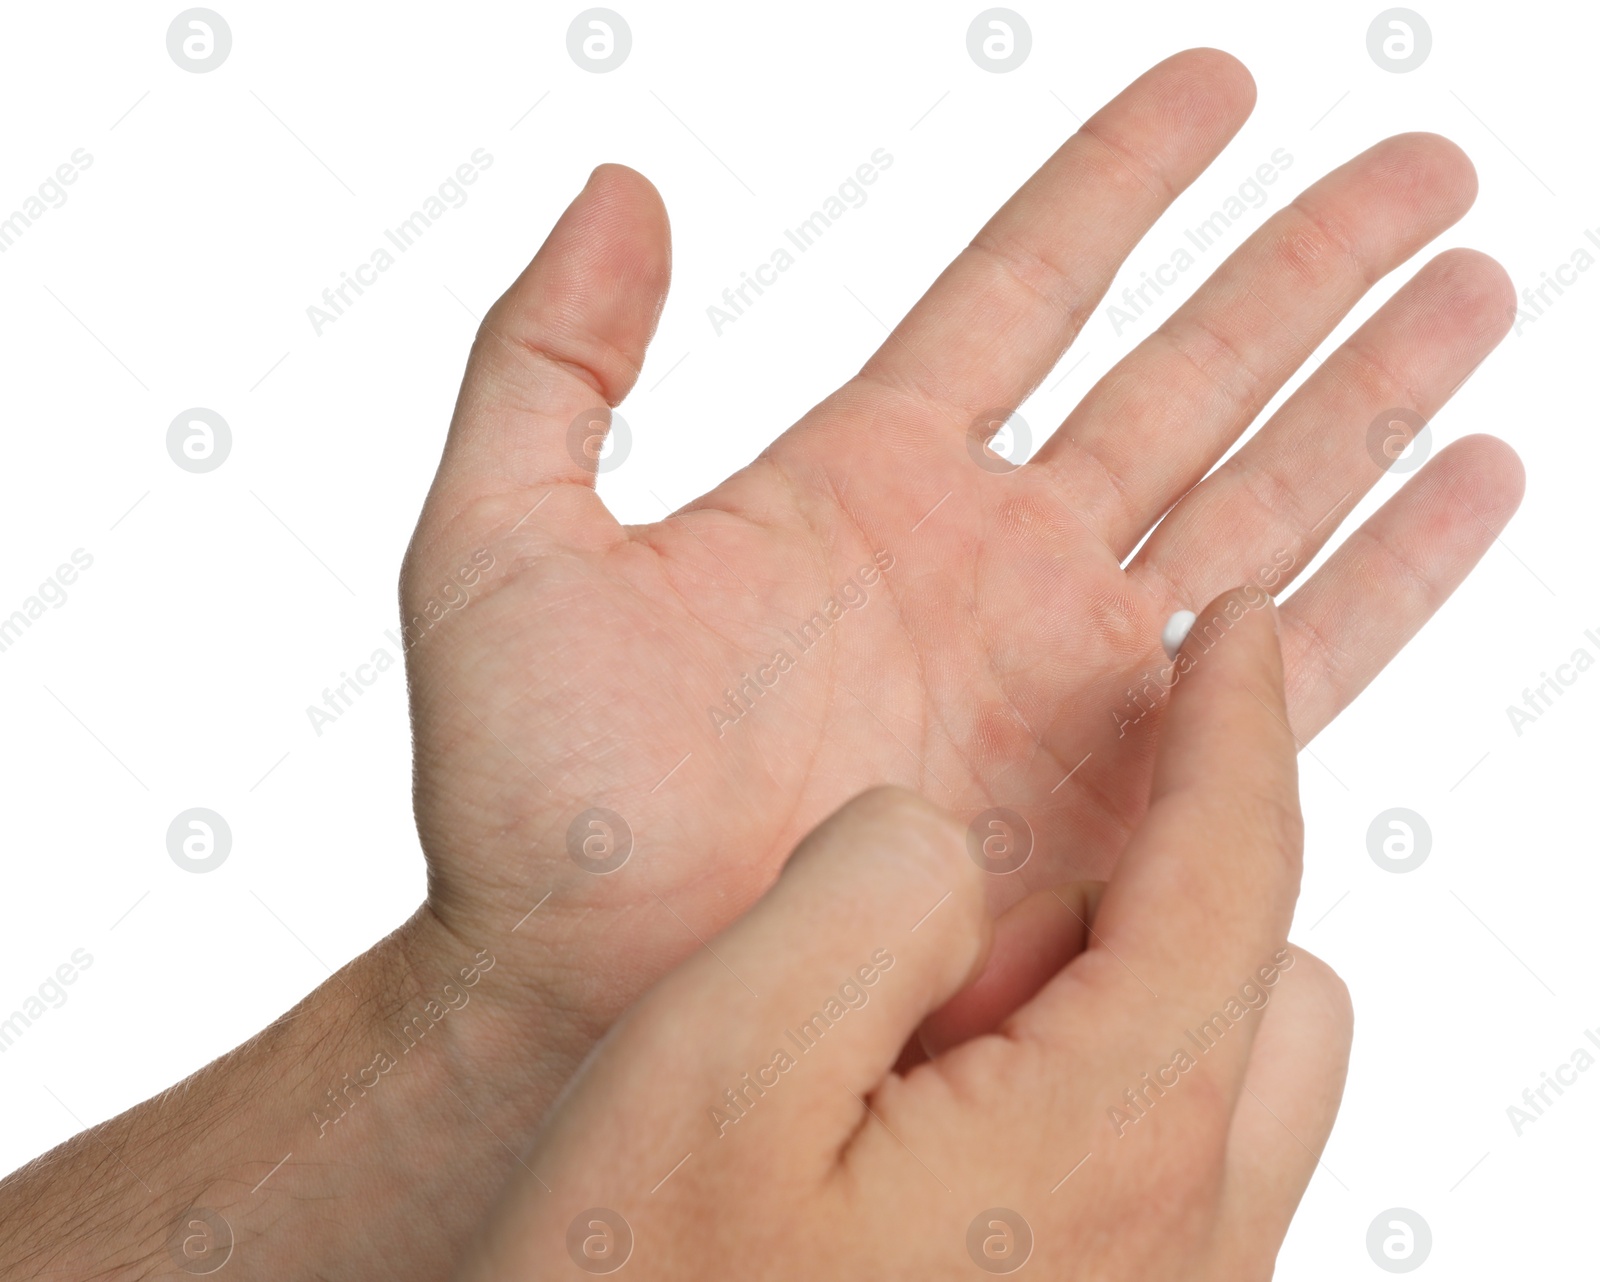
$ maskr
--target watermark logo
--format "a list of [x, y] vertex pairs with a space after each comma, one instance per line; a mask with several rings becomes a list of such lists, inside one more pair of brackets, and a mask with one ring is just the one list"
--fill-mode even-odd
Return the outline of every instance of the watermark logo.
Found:
[[78, 148], [72, 152], [68, 162], [62, 162], [37, 188], [35, 193], [29, 195], [7, 215], [0, 218], [0, 253], [5, 253], [13, 246], [26, 230], [52, 209], [58, 209], [66, 203], [69, 195], [65, 188], [75, 183], [82, 172], [92, 166], [95, 158], [84, 149]]
[[220, 14], [206, 8], [192, 8], [182, 12], [173, 19], [166, 34], [167, 49], [175, 64], [190, 73], [205, 73], [215, 70], [225, 62], [231, 50], [231, 30]]
[[568, 454], [578, 466], [596, 475], [616, 471], [626, 460], [632, 448], [632, 434], [629, 425], [619, 412], [604, 405], [581, 413], [570, 424], [567, 435]]
[[1016, 811], [1003, 807], [994, 807], [981, 812], [969, 826], [967, 836], [968, 854], [979, 868], [992, 875], [1004, 875], [1017, 871], [1026, 864], [1034, 847], [1034, 836], [1028, 822]]
[[1015, 410], [995, 409], [979, 415], [971, 423], [967, 436], [967, 450], [973, 461], [986, 472], [1003, 474], [1014, 470], [1022, 464], [1030, 453], [1032, 441], [1030, 429], [1025, 419]]
[[1426, 1260], [1431, 1251], [1432, 1241], [1431, 1231], [1423, 1216], [1408, 1208], [1396, 1207], [1380, 1213], [1372, 1222], [1367, 1232], [1367, 1248], [1370, 1256], [1380, 1269], [1390, 1273], [1406, 1273], [1419, 1268]]
[[869, 991], [896, 962], [887, 948], [880, 947], [874, 951], [866, 963], [856, 968], [826, 999], [795, 1027], [785, 1027], [783, 1035], [784, 1040], [754, 1072], [744, 1072], [734, 1085], [723, 1090], [720, 1100], [707, 1111], [719, 1139], [725, 1136], [730, 1126], [736, 1125], [747, 1117], [759, 1101], [799, 1064], [850, 1011], [863, 1009], [872, 1000]]
[[1005, 1207], [994, 1207], [983, 1211], [969, 1223], [966, 1240], [968, 1254], [979, 1269], [991, 1274], [1009, 1274], [1021, 1269], [1030, 1258], [1034, 1242], [1031, 1226], [1020, 1213]]
[[[1596, 257], [1587, 247], [1581, 245], [1570, 252], [1568, 261], [1557, 264], [1552, 271], [1541, 271], [1541, 282], [1537, 285], [1525, 286], [1520, 293], [1521, 304], [1512, 310], [1514, 319], [1513, 334], [1519, 338], [1526, 326], [1536, 323], [1563, 296], [1567, 289], [1580, 282], [1582, 274], [1595, 265]], [[1584, 228], [1584, 236], [1596, 249], [1600, 249], [1600, 237], [1594, 228]]]
[[173, 819], [167, 831], [166, 842], [170, 857], [177, 866], [190, 873], [207, 873], [220, 867], [230, 855], [232, 841], [231, 830], [226, 820], [215, 811], [197, 807], [182, 812]]
[[194, 406], [178, 414], [169, 425], [166, 436], [166, 449], [173, 462], [182, 470], [198, 474], [211, 472], [221, 467], [230, 454], [232, 441], [231, 429], [223, 417], [214, 410]]
[[1508, 1106], [1506, 1112], [1515, 1134], [1519, 1139], [1528, 1126], [1541, 1118], [1565, 1094], [1565, 1090], [1578, 1084], [1580, 1077], [1596, 1064], [1596, 1052], [1600, 1052], [1600, 1028], [1584, 1028], [1583, 1035], [1593, 1048], [1580, 1046], [1571, 1053], [1567, 1061], [1557, 1065], [1552, 1072], [1540, 1071], [1540, 1084], [1524, 1089], [1520, 1103]]
[[[1595, 665], [1595, 655], [1583, 644], [1572, 652], [1567, 661], [1556, 665], [1554, 674], [1541, 670], [1541, 682], [1533, 687], [1524, 689], [1522, 707], [1508, 705], [1506, 709], [1509, 722], [1517, 737], [1521, 737], [1526, 726], [1533, 724], [1554, 707], [1556, 701], [1575, 685], [1581, 675]], [[1600, 629], [1587, 629], [1583, 639], [1600, 651]]]
[[634, 842], [630, 826], [620, 814], [605, 807], [591, 807], [578, 814], [569, 825], [566, 836], [566, 845], [570, 857], [579, 867], [592, 874], [605, 875], [620, 869], [631, 856]]
[[80, 575], [94, 564], [94, 557], [81, 547], [71, 553], [70, 561], [59, 564], [53, 574], [49, 577], [8, 616], [0, 614], [0, 652], [7, 651], [50, 610], [59, 609], [69, 601], [68, 588], [76, 583]]
[[[465, 1009], [472, 999], [470, 991], [497, 962], [488, 949], [478, 949], [471, 964], [458, 968], [457, 979], [444, 983], [435, 997], [408, 1011], [397, 1029], [390, 1025], [388, 1030], [391, 1040], [400, 1044], [402, 1056], [420, 1046], [427, 1034], [437, 1028], [451, 1012]], [[377, 1049], [369, 1063], [352, 1074], [346, 1071], [335, 1085], [326, 1089], [323, 1098], [311, 1111], [311, 1122], [320, 1141], [352, 1114], [357, 1105], [379, 1086], [386, 1075], [401, 1062], [385, 1047]]]
[[1366, 39], [1368, 51], [1376, 65], [1386, 71], [1399, 74], [1416, 70], [1427, 58], [1431, 50], [1431, 29], [1425, 20], [1414, 11], [1403, 8], [1393, 8], [1384, 11], [1375, 17], [1368, 29]]
[[329, 326], [345, 316], [358, 300], [373, 286], [450, 211], [461, 208], [471, 196], [467, 190], [494, 164], [494, 157], [485, 148], [479, 147], [418, 204], [404, 220], [383, 229], [383, 241], [351, 270], [342, 270], [340, 282], [323, 289], [320, 301], [307, 306], [306, 315], [319, 339]]
[[992, 8], [979, 13], [970, 24], [967, 34], [967, 49], [974, 63], [983, 70], [994, 73], [1010, 72], [1020, 67], [1030, 55], [1032, 40], [1030, 26], [1020, 14], [1006, 8]]
[[576, 65], [591, 73], [607, 73], [621, 66], [631, 51], [631, 30], [625, 20], [613, 10], [595, 7], [578, 14], [568, 28], [566, 41], [569, 54]]
[[723, 290], [720, 302], [709, 305], [705, 313], [719, 339], [728, 327], [747, 314], [757, 300], [799, 261], [800, 257], [818, 245], [823, 235], [850, 211], [864, 206], [870, 194], [867, 190], [894, 164], [894, 158], [885, 148], [879, 147], [815, 206], [809, 216], [794, 225], [783, 228], [783, 241], [750, 270], [741, 270], [740, 282]]
[[1193, 619], [1184, 639], [1183, 648], [1164, 666], [1143, 671], [1125, 691], [1125, 701], [1122, 708], [1110, 710], [1120, 738], [1163, 705], [1179, 676], [1192, 670], [1235, 625], [1251, 611], [1264, 607], [1271, 599], [1273, 591], [1286, 581], [1295, 564], [1295, 556], [1285, 548], [1274, 553], [1270, 564], [1262, 564], [1253, 580], [1245, 583], [1238, 597], [1230, 598], [1220, 610]]
[[1150, 270], [1140, 269], [1137, 283], [1128, 283], [1116, 299], [1105, 302], [1105, 313], [1116, 338], [1151, 311], [1167, 289], [1177, 285], [1181, 276], [1197, 265], [1199, 257], [1226, 239], [1230, 231], [1242, 223], [1250, 212], [1264, 208], [1272, 195], [1268, 190], [1295, 161], [1291, 153], [1281, 146], [1235, 187], [1205, 219], [1184, 229], [1184, 239]]
[[65, 987], [76, 983], [82, 973], [93, 965], [95, 959], [85, 948], [77, 948], [71, 955], [70, 960], [61, 964], [7, 1016], [0, 1018], [0, 1055], [10, 1049], [26, 1030], [41, 1019], [52, 1009], [58, 1009], [66, 1003], [70, 995]]
[[1431, 453], [1432, 445], [1431, 429], [1427, 421], [1416, 411], [1401, 406], [1381, 412], [1371, 423], [1366, 434], [1366, 442], [1369, 456], [1380, 471], [1407, 474], [1422, 466]]
[[1271, 990], [1294, 965], [1296, 958], [1290, 949], [1284, 947], [1274, 954], [1270, 963], [1259, 967], [1217, 1008], [1195, 1026], [1184, 1030], [1185, 1044], [1178, 1047], [1153, 1072], [1141, 1072], [1139, 1079], [1123, 1092], [1121, 1104], [1107, 1107], [1107, 1116], [1118, 1138], [1122, 1138], [1151, 1112], [1157, 1103], [1170, 1091], [1235, 1027], [1243, 1023], [1251, 1013], [1263, 1010], [1270, 1001]]
[[229, 1262], [234, 1248], [234, 1235], [230, 1224], [219, 1212], [203, 1207], [193, 1207], [184, 1213], [174, 1227], [168, 1242], [169, 1253], [176, 1267], [183, 1273], [191, 1275], [215, 1274]]
[[633, 1233], [628, 1222], [620, 1213], [605, 1207], [595, 1207], [582, 1212], [570, 1223], [566, 1236], [568, 1254], [577, 1267], [587, 1273], [601, 1275], [613, 1273], [621, 1269], [631, 1255], [633, 1247]]
[[830, 633], [848, 613], [864, 608], [872, 598], [867, 589], [879, 583], [896, 562], [893, 553], [884, 550], [874, 553], [873, 560], [858, 567], [854, 575], [839, 584], [809, 617], [781, 633], [783, 645], [774, 651], [767, 663], [756, 665], [753, 672], [746, 670], [735, 685], [723, 691], [723, 705], [707, 707], [711, 727], [720, 739], [729, 726], [739, 723], [759, 706], [758, 700], [769, 691]]
[[1383, 811], [1372, 820], [1367, 832], [1367, 846], [1370, 857], [1377, 866], [1390, 873], [1407, 873], [1420, 867], [1430, 855], [1432, 843], [1431, 829], [1423, 817], [1413, 810], [1399, 807]]

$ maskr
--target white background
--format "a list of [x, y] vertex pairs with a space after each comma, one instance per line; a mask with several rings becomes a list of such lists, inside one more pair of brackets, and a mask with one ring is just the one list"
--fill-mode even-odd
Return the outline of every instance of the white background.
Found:
[[[9, 6], [0, 57], [0, 217], [81, 147], [94, 163], [0, 259], [0, 401], [7, 451], [0, 477], [0, 615], [9, 614], [77, 547], [94, 565], [0, 660], [0, 762], [8, 798], [0, 935], [0, 1016], [19, 1005], [78, 947], [95, 959], [69, 993], [0, 1057], [0, 1169], [144, 1098], [245, 1038], [408, 914], [424, 892], [410, 810], [404, 677], [392, 670], [319, 739], [304, 712], [396, 624], [396, 569], [435, 462], [473, 328], [598, 161], [625, 161], [658, 183], [675, 222], [674, 288], [637, 391], [625, 402], [635, 453], [601, 488], [623, 520], [659, 517], [734, 470], [861, 362], [891, 324], [989, 214], [1091, 111], [1152, 62], [1190, 45], [1214, 44], [1243, 58], [1260, 85], [1255, 117], [1136, 252], [1112, 293], [1153, 267], [1278, 147], [1294, 156], [1286, 179], [1145, 317], [1116, 336], [1103, 308], [1023, 415], [1048, 426], [1298, 187], [1390, 132], [1436, 129], [1465, 146], [1481, 175], [1478, 207], [1433, 247], [1472, 245], [1499, 257], [1520, 289], [1567, 260], [1600, 219], [1595, 168], [1595, 8], [1417, 3], [1434, 34], [1427, 64], [1401, 76], [1375, 66], [1365, 42], [1380, 3], [1047, 5], [1015, 0], [1033, 29], [1032, 56], [1009, 75], [980, 71], [965, 46], [979, 3], [616, 4], [633, 27], [631, 58], [606, 76], [579, 70], [565, 48], [576, 5], [217, 3], [234, 35], [230, 59], [208, 75], [178, 69], [164, 43], [178, 5]], [[1435, 1236], [1422, 1276], [1497, 1278], [1590, 1263], [1600, 1067], [1517, 1138], [1505, 1109], [1600, 1027], [1593, 804], [1600, 670], [1518, 737], [1505, 710], [1600, 628], [1593, 558], [1597, 270], [1499, 350], [1433, 424], [1436, 445], [1485, 429], [1511, 440], [1529, 467], [1525, 508], [1455, 599], [1301, 762], [1310, 838], [1297, 938], [1336, 966], [1354, 990], [1358, 1030], [1345, 1109], [1281, 1260], [1285, 1278], [1382, 1277], [1365, 1253], [1366, 1226], [1384, 1207], [1414, 1207]], [[869, 194], [720, 338], [705, 311], [878, 147], [895, 160]], [[469, 195], [319, 338], [305, 312], [478, 147], [495, 158]], [[235, 834], [228, 863], [205, 877], [180, 871], [164, 848], [167, 823], [191, 805], [219, 810]], [[212, 407], [232, 425], [233, 454], [214, 474], [181, 472], [164, 449], [168, 422], [189, 406]], [[1367, 824], [1391, 805], [1425, 815], [1434, 849], [1418, 871], [1396, 876], [1367, 856]], [[1415, 263], [1380, 284], [1319, 357], [1389, 295]], [[1352, 526], [1403, 481], [1389, 476], [1350, 520]]]

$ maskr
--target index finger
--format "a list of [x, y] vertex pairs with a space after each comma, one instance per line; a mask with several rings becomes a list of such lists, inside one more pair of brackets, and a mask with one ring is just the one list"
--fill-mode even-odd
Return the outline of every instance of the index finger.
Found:
[[1095, 923], [1097, 935], [1168, 1000], [1215, 999], [1249, 978], [1284, 945], [1299, 889], [1302, 853], [1302, 822], [1297, 787], [1296, 744], [1289, 726], [1274, 604], [1264, 590], [1243, 588], [1224, 593], [1199, 615], [1176, 659], [1179, 676], [1166, 713], [1147, 813], [1119, 862]]
[[[1088, 948], [1024, 1011], [1023, 1020], [1044, 1036], [1063, 1024], [1063, 1004], [1082, 994], [1084, 982], [1145, 1009], [1155, 1006], [1160, 1030], [1195, 1030], [1242, 1004], [1254, 1008], [1257, 992], [1293, 959], [1283, 951], [1299, 886], [1302, 846], [1294, 741], [1287, 719], [1275, 607], [1266, 592], [1244, 587], [1220, 596], [1201, 612], [1175, 662], [1179, 673], [1163, 726], [1148, 811], [1121, 857], [1093, 923]], [[1250, 1025], [1222, 1056], [1243, 1068], [1256, 1021]]]
[[1201, 174], [1238, 130], [1254, 105], [1255, 84], [1241, 62], [1216, 49], [1193, 49], [1172, 56], [1143, 74], [1086, 122], [1004, 205], [910, 311], [860, 373], [861, 378], [945, 407], [963, 428], [976, 410], [1014, 409], [1039, 384], [1077, 335], [1126, 258], [1176, 196]]

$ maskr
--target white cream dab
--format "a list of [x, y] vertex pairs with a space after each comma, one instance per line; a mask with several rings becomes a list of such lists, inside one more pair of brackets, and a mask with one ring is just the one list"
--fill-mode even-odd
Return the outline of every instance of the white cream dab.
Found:
[[1188, 610], [1179, 610], [1171, 615], [1162, 630], [1161, 641], [1165, 652], [1169, 660], [1175, 659], [1196, 620], [1196, 614]]

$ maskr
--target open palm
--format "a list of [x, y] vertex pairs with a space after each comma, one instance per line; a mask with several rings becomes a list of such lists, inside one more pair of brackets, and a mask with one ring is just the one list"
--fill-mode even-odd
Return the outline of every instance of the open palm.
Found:
[[[1318, 182], [1260, 228], [1171, 318], [1104, 377], [1026, 465], [1012, 469], [981, 448], [982, 428], [1022, 402], [1057, 362], [1140, 237], [1233, 135], [1254, 102], [1250, 76], [1228, 55], [1198, 49], [1161, 63], [1088, 121], [980, 232], [857, 375], [714, 492], [653, 526], [622, 528], [596, 498], [589, 423], [631, 388], [664, 298], [669, 268], [666, 217], [653, 187], [627, 168], [601, 167], [479, 331], [447, 446], [402, 577], [405, 618], [418, 619], [476, 552], [487, 566], [461, 606], [421, 629], [410, 650], [419, 826], [430, 865], [430, 914], [465, 946], [490, 946], [537, 1012], [512, 1020], [573, 1060], [647, 984], [742, 911], [770, 884], [797, 839], [850, 796], [879, 783], [905, 784], [968, 820], [995, 806], [1015, 811], [1032, 831], [1032, 856], [1015, 875], [991, 879], [998, 907], [1041, 885], [1105, 874], [1140, 815], [1160, 714], [1161, 622], [1239, 582], [1281, 592], [1379, 476], [1368, 427], [1398, 409], [1429, 419], [1507, 330], [1512, 290], [1493, 261], [1464, 249], [1436, 257], [1324, 362], [1224, 466], [1206, 475], [1365, 290], [1462, 215], [1476, 192], [1472, 167], [1452, 144], [1428, 134], [1390, 138]], [[1476, 436], [1445, 449], [1305, 582], [1281, 613], [1291, 721], [1301, 744], [1320, 730], [1420, 627], [1492, 541], [1521, 497], [1521, 468], [1507, 446]]]

